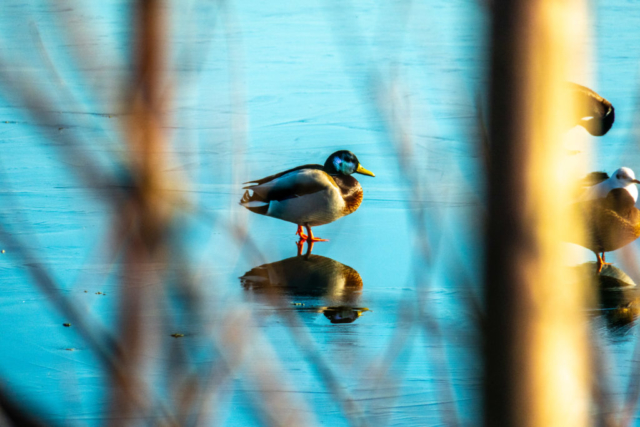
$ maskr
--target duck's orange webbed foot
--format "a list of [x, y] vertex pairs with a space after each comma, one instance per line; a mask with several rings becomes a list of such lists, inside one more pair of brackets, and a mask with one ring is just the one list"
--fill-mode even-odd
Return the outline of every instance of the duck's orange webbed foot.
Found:
[[303, 226], [299, 225], [298, 226], [297, 230], [295, 234], [299, 236], [300, 237], [300, 241], [306, 241], [309, 243], [320, 242], [329, 241], [328, 239], [324, 239], [315, 237], [309, 226], [306, 226], [308, 234], [304, 234]]
[[308, 234], [308, 235], [306, 238], [307, 242], [308, 242], [311, 244], [315, 242], [325, 242], [330, 240], [326, 239], [325, 239], [314, 237], [313, 233], [310, 226], [305, 226], [307, 230]]
[[302, 226], [299, 224], [297, 230], [295, 234], [299, 236], [300, 240], [296, 242], [298, 255], [302, 255], [302, 251], [305, 241], [308, 245], [307, 255], [311, 253], [315, 242], [322, 242], [329, 241], [328, 239], [324, 239], [315, 237], [312, 232], [310, 226], [305, 226], [308, 234], [305, 234]]

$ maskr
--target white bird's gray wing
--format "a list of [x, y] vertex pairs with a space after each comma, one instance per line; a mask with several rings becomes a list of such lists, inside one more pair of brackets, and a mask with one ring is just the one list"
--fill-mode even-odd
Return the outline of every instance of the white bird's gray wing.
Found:
[[596, 199], [602, 199], [606, 197], [609, 192], [613, 187], [610, 179], [606, 179], [596, 184], [591, 186], [586, 189], [579, 199], [581, 201], [591, 200]]
[[586, 187], [594, 186], [608, 179], [609, 179], [609, 175], [605, 172], [592, 172], [590, 173], [582, 179], [581, 184]]

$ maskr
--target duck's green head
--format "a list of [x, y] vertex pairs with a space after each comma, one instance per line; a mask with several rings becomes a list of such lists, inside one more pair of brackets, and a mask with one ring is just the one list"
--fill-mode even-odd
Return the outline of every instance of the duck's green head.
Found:
[[375, 177], [374, 173], [362, 167], [354, 153], [347, 150], [341, 150], [330, 155], [327, 159], [324, 165], [324, 171], [332, 175], [342, 174], [343, 175], [350, 175], [354, 173], [357, 173], [370, 176]]

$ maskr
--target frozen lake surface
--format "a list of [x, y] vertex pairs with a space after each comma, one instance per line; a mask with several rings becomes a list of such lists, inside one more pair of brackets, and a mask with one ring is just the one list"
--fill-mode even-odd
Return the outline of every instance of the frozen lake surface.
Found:
[[[349, 425], [354, 418], [375, 425], [442, 425], [450, 422], [452, 407], [464, 425], [480, 424], [481, 386], [480, 331], [475, 310], [482, 273], [481, 239], [483, 176], [476, 136], [476, 95], [484, 92], [487, 62], [485, 44], [487, 14], [481, 1], [388, 2], [303, 0], [298, 2], [181, 2], [172, 6], [168, 55], [173, 73], [166, 86], [173, 99], [165, 129], [170, 141], [169, 185], [187, 202], [175, 248], [167, 257], [184, 262], [199, 285], [198, 316], [186, 308], [179, 289], [141, 282], [163, 294], [165, 303], [148, 306], [143, 319], [157, 333], [144, 355], [145, 380], [160, 402], [173, 401], [166, 380], [170, 366], [206, 373], [223, 358], [230, 366], [236, 358], [210, 343], [226, 326], [242, 325], [247, 352], [237, 355], [239, 365], [201, 405], [212, 425], [241, 426], [267, 422], [259, 414], [265, 393], [274, 398], [269, 407], [303, 416], [309, 425]], [[118, 316], [123, 270], [115, 267], [109, 245], [117, 212], [105, 201], [107, 190], [96, 190], [76, 171], [89, 168], [84, 157], [70, 155], [62, 146], [72, 140], [98, 167], [115, 175], [128, 150], [121, 137], [130, 53], [131, 9], [124, 1], [96, 2], [90, 6], [39, 1], [5, 0], [0, 8], [0, 147], [0, 201], [2, 290], [0, 296], [3, 319], [0, 374], [12, 396], [34, 405], [43, 416], [64, 425], [99, 425], [109, 418], [110, 383], [99, 358], [69, 321], [35, 283], [34, 264], [45, 267], [60, 294], [89, 319], [89, 326], [121, 335]], [[237, 204], [243, 192], [241, 183], [307, 163], [323, 163], [330, 153], [350, 149], [376, 177], [356, 176], [364, 189], [364, 201], [356, 213], [313, 231], [330, 242], [316, 244], [311, 259], [296, 258], [295, 225], [250, 213]], [[591, 86], [616, 106], [616, 121], [610, 133], [580, 149], [596, 169], [611, 172], [623, 164], [640, 172], [640, 153], [636, 142], [640, 5], [632, 1], [594, 2], [592, 36], [584, 42], [596, 65], [577, 82]], [[613, 395], [624, 396], [638, 334], [634, 316], [618, 323], [596, 318], [593, 326], [607, 359]], [[279, 381], [260, 384], [254, 371], [263, 362]], [[37, 116], [30, 107], [42, 96], [57, 107]], [[593, 254], [578, 249], [575, 262], [593, 261]], [[615, 252], [607, 260], [619, 261]], [[639, 284], [640, 277], [626, 271]]]

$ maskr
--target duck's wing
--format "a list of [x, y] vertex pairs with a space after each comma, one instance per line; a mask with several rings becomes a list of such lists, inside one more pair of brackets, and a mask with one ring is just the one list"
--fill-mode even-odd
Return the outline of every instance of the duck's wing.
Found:
[[301, 170], [306, 169], [314, 169], [321, 170], [324, 168], [320, 165], [316, 164], [307, 164], [309, 165], [304, 165], [293, 168], [261, 179], [249, 181], [242, 184], [246, 186], [242, 188], [247, 189], [257, 185], [259, 185], [267, 183], [283, 176], [290, 173]]
[[581, 125], [590, 133], [595, 136], [601, 136], [606, 134], [611, 128], [615, 119], [615, 110], [612, 103], [594, 91], [584, 86], [573, 83], [567, 83], [574, 99], [576, 107], [576, 125]]
[[266, 214], [270, 203], [274, 201], [281, 201], [301, 197], [331, 188], [332, 186], [337, 188], [334, 180], [320, 167], [302, 167], [290, 170], [280, 174], [265, 178], [258, 183], [247, 187], [240, 204], [256, 213]]
[[250, 186], [247, 189], [267, 201], [280, 201], [315, 193], [328, 188], [334, 182], [332, 178], [321, 169], [311, 168], [298, 168], [292, 170], [256, 185]]

